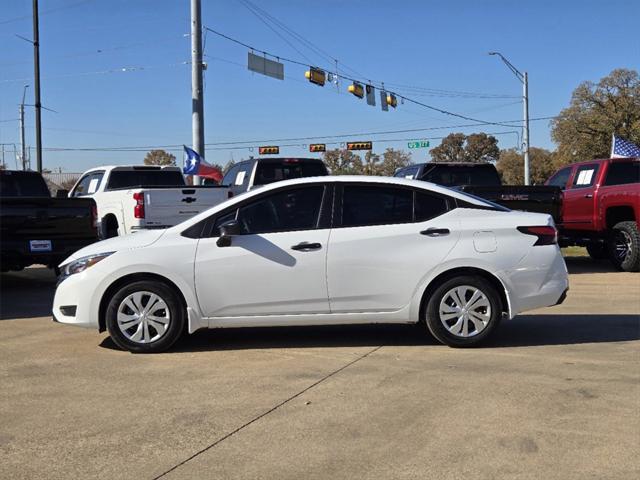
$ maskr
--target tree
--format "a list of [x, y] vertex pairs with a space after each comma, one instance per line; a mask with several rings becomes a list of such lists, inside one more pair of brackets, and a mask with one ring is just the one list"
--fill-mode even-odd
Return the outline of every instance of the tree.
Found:
[[362, 159], [351, 151], [343, 149], [334, 149], [326, 151], [323, 155], [323, 160], [332, 175], [353, 175], [362, 174], [363, 170], [363, 166]]
[[498, 159], [500, 152], [498, 145], [498, 140], [493, 136], [482, 133], [478, 133], [467, 135], [460, 133], [452, 133], [443, 139], [440, 145], [430, 150], [432, 161], [437, 162], [475, 162], [494, 161]]
[[381, 167], [382, 167], [380, 155], [376, 154], [369, 150], [365, 154], [363, 163], [362, 174], [367, 175], [380, 175]]
[[176, 157], [172, 154], [164, 150], [150, 150], [146, 155], [144, 159], [144, 165], [162, 165], [164, 166], [169, 165], [176, 166]]
[[597, 83], [587, 81], [579, 85], [573, 92], [570, 104], [552, 122], [551, 137], [558, 146], [557, 166], [578, 161], [609, 157], [613, 133], [635, 143], [640, 143], [640, 80], [638, 71], [627, 69], [616, 69]]
[[390, 148], [387, 148], [383, 154], [383, 159], [381, 167], [380, 166], [378, 175], [389, 176], [393, 176], [397, 169], [405, 167], [411, 164], [411, 155], [403, 150], [398, 150]]
[[[503, 183], [510, 185], [524, 184], [524, 164], [523, 155], [514, 148], [501, 151], [496, 167], [501, 176]], [[556, 169], [556, 153], [542, 148], [530, 147], [530, 175], [532, 184], [543, 184]]]

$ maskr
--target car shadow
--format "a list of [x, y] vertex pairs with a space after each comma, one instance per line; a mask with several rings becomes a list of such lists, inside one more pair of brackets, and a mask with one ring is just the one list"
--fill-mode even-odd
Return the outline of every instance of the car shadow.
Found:
[[0, 273], [0, 320], [23, 318], [33, 318], [51, 316], [51, 311], [57, 278], [53, 271], [44, 267], [32, 267], [19, 272]]
[[[435, 346], [440, 345], [427, 331], [423, 325], [350, 325], [341, 326], [239, 328], [202, 330], [185, 336], [176, 343], [168, 353], [181, 353], [190, 352], [265, 349], [360, 347], [389, 346]], [[640, 339], [640, 315], [522, 315], [513, 320], [503, 322], [489, 340], [479, 348], [521, 347], [633, 341]], [[118, 349], [107, 336], [99, 345], [104, 348]]]
[[564, 256], [565, 263], [570, 274], [606, 273], [613, 272], [620, 272], [609, 260], [595, 260], [587, 256]]

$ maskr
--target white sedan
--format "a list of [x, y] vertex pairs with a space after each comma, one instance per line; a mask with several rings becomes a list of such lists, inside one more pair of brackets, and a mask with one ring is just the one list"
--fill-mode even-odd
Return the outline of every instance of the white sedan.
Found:
[[134, 352], [155, 352], [169, 349], [186, 330], [190, 333], [202, 328], [383, 323], [422, 323], [440, 342], [458, 347], [475, 345], [488, 337], [503, 318], [511, 318], [521, 312], [562, 302], [568, 289], [568, 273], [556, 241], [556, 229], [549, 215], [511, 211], [495, 204], [430, 183], [406, 179], [344, 176], [307, 178], [281, 182], [235, 197], [167, 230], [142, 232], [98, 242], [77, 252], [61, 265], [61, 274], [54, 301], [53, 316], [57, 322], [107, 330], [118, 347]]

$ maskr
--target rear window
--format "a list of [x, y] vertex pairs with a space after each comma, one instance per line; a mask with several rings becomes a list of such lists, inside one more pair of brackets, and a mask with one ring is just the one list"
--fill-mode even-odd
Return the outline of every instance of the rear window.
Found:
[[43, 179], [39, 175], [34, 173], [10, 172], [0, 173], [0, 196], [5, 197], [49, 197], [50, 193]]
[[283, 180], [306, 177], [323, 176], [327, 176], [327, 170], [325, 166], [322, 162], [297, 161], [284, 161], [280, 162], [258, 162], [257, 168], [254, 180], [254, 185], [264, 185]]
[[633, 161], [631, 162], [612, 162], [609, 167], [604, 185], [615, 185], [635, 183], [640, 183], [640, 161]]
[[184, 178], [180, 171], [172, 170], [115, 170], [110, 173], [107, 188], [108, 190], [129, 188], [132, 187], [157, 187], [164, 186], [168, 187], [181, 186], [185, 186]]
[[421, 178], [422, 180], [445, 186], [460, 186], [464, 185], [483, 186], [495, 186], [501, 184], [498, 174], [494, 167], [490, 165], [482, 166], [463, 166], [441, 165], [436, 164], [425, 167], [425, 172]]

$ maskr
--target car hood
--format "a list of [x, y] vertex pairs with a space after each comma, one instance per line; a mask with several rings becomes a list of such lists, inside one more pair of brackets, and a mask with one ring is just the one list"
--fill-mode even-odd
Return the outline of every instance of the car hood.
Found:
[[69, 257], [63, 261], [60, 265], [64, 265], [79, 258], [109, 252], [113, 252], [125, 250], [129, 250], [146, 247], [154, 243], [161, 238], [166, 231], [164, 228], [157, 230], [148, 230], [108, 239], [94, 243], [77, 251]]

